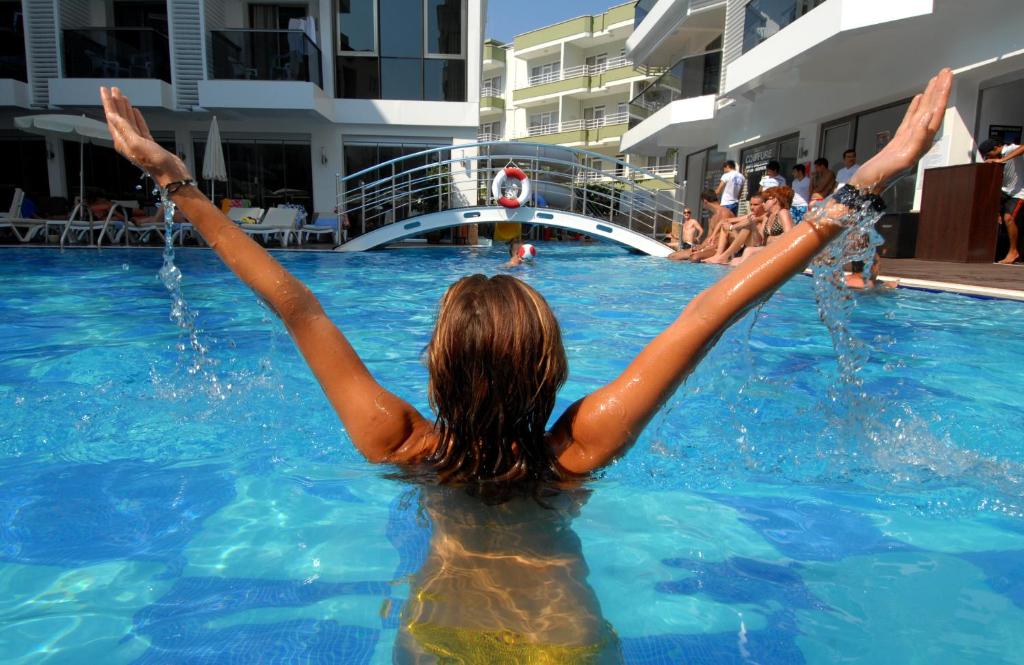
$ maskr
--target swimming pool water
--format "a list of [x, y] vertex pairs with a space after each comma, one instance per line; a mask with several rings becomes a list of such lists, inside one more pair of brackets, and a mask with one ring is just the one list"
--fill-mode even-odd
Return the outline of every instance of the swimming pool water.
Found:
[[[202, 371], [189, 374], [190, 354], [169, 316], [169, 296], [156, 278], [160, 253], [146, 250], [67, 251], [3, 249], [0, 263], [0, 663], [390, 663], [409, 578], [423, 563], [431, 533], [414, 487], [361, 460], [281, 326], [207, 250], [179, 251], [183, 288], [208, 350]], [[603, 619], [613, 627], [628, 663], [1024, 663], [1024, 453], [1022, 304], [912, 291], [859, 295], [850, 327], [869, 349], [854, 390], [842, 384], [828, 332], [819, 320], [810, 279], [799, 276], [727, 334], [624, 458], [591, 484], [592, 494], [573, 523]], [[555, 412], [610, 379], [705, 286], [724, 271], [631, 255], [613, 247], [541, 245], [538, 262], [516, 273], [547, 296], [562, 323], [571, 372]], [[360, 254], [282, 253], [277, 258], [309, 284], [383, 384], [427, 413], [423, 353], [439, 297], [450, 282], [467, 273], [496, 273], [502, 251], [422, 250]]]

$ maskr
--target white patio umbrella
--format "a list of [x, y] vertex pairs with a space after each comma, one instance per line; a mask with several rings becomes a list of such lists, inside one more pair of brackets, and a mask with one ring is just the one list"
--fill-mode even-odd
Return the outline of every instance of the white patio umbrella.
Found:
[[83, 116], [56, 114], [25, 116], [15, 118], [15, 125], [18, 129], [45, 137], [77, 141], [80, 145], [80, 200], [84, 206], [84, 145], [88, 143], [112, 147], [113, 141], [106, 123]]
[[205, 147], [202, 170], [202, 177], [210, 182], [210, 199], [214, 200], [214, 188], [213, 181], [226, 181], [227, 177], [224, 157], [219, 128], [216, 116], [214, 116], [210, 126]]

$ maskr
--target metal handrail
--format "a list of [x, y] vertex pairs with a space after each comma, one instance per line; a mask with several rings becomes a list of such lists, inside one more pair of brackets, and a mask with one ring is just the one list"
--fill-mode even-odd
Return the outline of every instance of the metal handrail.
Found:
[[485, 97], [504, 98], [504, 91], [500, 89], [492, 87], [482, 87], [480, 94], [481, 98]]
[[[681, 218], [681, 198], [675, 195], [676, 185], [655, 172], [592, 151], [526, 142], [481, 142], [473, 144], [438, 147], [399, 157], [338, 179], [338, 211], [348, 219], [354, 235], [431, 212], [491, 205], [491, 182], [498, 171], [511, 162], [523, 169], [533, 183], [533, 194], [525, 207], [541, 206], [597, 218], [655, 238], [666, 230], [671, 220]], [[612, 170], [592, 168], [590, 160], [614, 163]], [[660, 191], [650, 189], [650, 180], [661, 181]]]

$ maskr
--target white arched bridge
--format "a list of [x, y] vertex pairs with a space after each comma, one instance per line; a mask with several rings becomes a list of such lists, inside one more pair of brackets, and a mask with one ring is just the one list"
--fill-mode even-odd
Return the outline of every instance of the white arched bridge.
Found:
[[[682, 205], [676, 197], [676, 184], [652, 172], [591, 151], [546, 144], [518, 142], [486, 142], [436, 148], [403, 156], [344, 177], [338, 180], [338, 209], [349, 222], [350, 239], [335, 249], [339, 251], [366, 251], [402, 240], [458, 226], [493, 224], [497, 230], [516, 224], [553, 227], [616, 242], [652, 256], [666, 256], [672, 250], [657, 239], [670, 229], [671, 221], [681, 219]], [[528, 197], [519, 208], [504, 208], [495, 202], [490, 186], [496, 174], [510, 164], [520, 167], [532, 183]], [[611, 170], [594, 167], [611, 162]]]

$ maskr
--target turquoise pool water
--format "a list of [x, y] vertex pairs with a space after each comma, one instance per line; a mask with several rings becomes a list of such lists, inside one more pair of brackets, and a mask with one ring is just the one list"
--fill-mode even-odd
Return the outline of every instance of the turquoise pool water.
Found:
[[[281, 327], [208, 251], [179, 251], [184, 293], [197, 318], [206, 355], [199, 364], [169, 316], [169, 297], [157, 278], [159, 252], [0, 249], [0, 618], [0, 663], [390, 663], [411, 581], [427, 556], [432, 528], [416, 488], [361, 460]], [[615, 630], [622, 660], [631, 663], [1024, 663], [1024, 374], [1024, 304], [913, 291], [859, 295], [850, 328], [865, 345], [858, 387], [841, 383], [830, 335], [819, 320], [810, 279], [797, 277], [761, 309], [731, 329], [626, 457], [591, 484], [591, 495], [572, 522], [601, 618]], [[572, 372], [556, 411], [608, 380], [701, 289], [722, 273], [717, 267], [671, 264], [604, 246], [540, 246], [539, 262], [517, 273], [546, 295], [561, 320]], [[437, 301], [449, 282], [471, 272], [495, 273], [501, 251], [412, 250], [355, 255], [284, 253], [278, 257], [314, 290], [381, 382], [427, 412], [421, 352], [428, 339]]]

